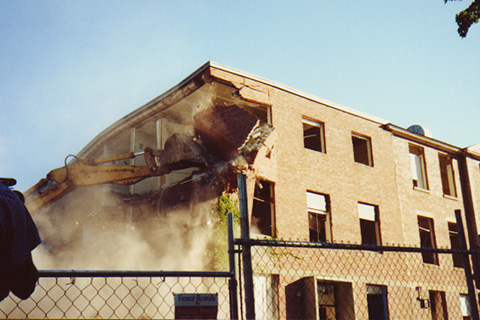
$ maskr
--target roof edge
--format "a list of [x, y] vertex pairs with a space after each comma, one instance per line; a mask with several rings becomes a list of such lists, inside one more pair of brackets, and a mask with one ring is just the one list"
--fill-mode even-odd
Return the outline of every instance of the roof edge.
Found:
[[311, 101], [319, 103], [324, 105], [355, 116], [384, 125], [390, 123], [390, 121], [377, 117], [362, 112], [333, 102], [328, 100], [305, 92], [283, 84], [237, 69], [212, 61], [209, 61], [211, 67], [243, 77], [268, 85], [289, 93], [293, 94]]
[[[124, 124], [132, 122], [132, 121], [146, 110], [155, 105], [175, 92], [184, 87], [204, 72], [211, 67], [211, 61], [208, 61], [176, 85], [166, 91], [138, 108], [119, 119], [95, 136], [91, 141], [80, 150], [77, 155], [79, 158], [83, 158], [87, 157], [89, 153], [95, 149], [97, 145], [109, 139], [106, 136], [114, 134], [116, 132], [121, 131]], [[119, 128], [118, 131], [114, 129]]]
[[391, 131], [395, 135], [409, 140], [414, 142], [421, 143], [427, 146], [431, 147], [447, 152], [454, 154], [464, 154], [468, 156], [477, 160], [480, 160], [480, 154], [475, 151], [470, 149], [470, 147], [464, 148], [458, 147], [436, 139], [418, 134], [398, 126], [391, 123], [388, 123], [383, 127], [387, 130]]

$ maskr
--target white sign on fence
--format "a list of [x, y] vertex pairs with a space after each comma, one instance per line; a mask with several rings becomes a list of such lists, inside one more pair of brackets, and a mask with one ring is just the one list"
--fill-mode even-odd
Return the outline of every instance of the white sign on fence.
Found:
[[175, 310], [175, 319], [216, 319], [218, 310], [218, 294], [174, 294]]

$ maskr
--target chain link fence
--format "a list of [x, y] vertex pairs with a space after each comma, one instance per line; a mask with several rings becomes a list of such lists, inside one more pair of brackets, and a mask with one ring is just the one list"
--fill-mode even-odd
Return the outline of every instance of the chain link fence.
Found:
[[[470, 266], [480, 253], [474, 250], [422, 248], [324, 243], [252, 239], [247, 240], [235, 239], [237, 249], [233, 250], [233, 239], [229, 254], [233, 262], [233, 253], [243, 253], [237, 255], [238, 293], [234, 268], [231, 264], [231, 272], [188, 272], [160, 271], [156, 272], [128, 271], [41, 271], [39, 282], [33, 295], [28, 300], [20, 300], [12, 295], [0, 302], [0, 318], [15, 319], [35, 318], [48, 319], [83, 319], [87, 318], [116, 319], [175, 319], [174, 294], [187, 293], [218, 294], [218, 319], [237, 318], [236, 301], [240, 302], [238, 316], [242, 319], [251, 318], [252, 306], [257, 319], [474, 319], [477, 307]], [[244, 255], [246, 251], [250, 252], [252, 272], [245, 272]]]
[[465, 256], [470, 259], [472, 251], [426, 248], [382, 247], [376, 246], [341, 244], [315, 244], [307, 242], [294, 242], [270, 240], [256, 240], [242, 241], [236, 243], [251, 246], [255, 308], [255, 319], [471, 319], [471, 308], [465, 270], [459, 265], [458, 258]]
[[141, 319], [175, 319], [174, 293], [209, 293], [218, 294], [218, 319], [230, 318], [228, 279], [225, 274], [210, 272], [154, 272], [112, 271], [42, 271], [40, 275], [39, 281], [35, 291], [29, 299], [21, 300], [11, 295], [0, 303], [0, 318], [13, 319], [24, 319], [28, 318], [43, 319]]

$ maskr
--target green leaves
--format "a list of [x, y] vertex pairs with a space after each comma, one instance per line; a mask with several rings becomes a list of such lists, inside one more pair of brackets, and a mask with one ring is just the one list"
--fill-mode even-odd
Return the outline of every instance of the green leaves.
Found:
[[458, 30], [459, 35], [463, 38], [467, 35], [469, 29], [473, 23], [478, 23], [480, 15], [480, 0], [474, 0], [468, 8], [462, 11], [456, 15], [456, 21], [459, 27]]
[[218, 219], [215, 224], [214, 235], [210, 250], [211, 258], [211, 267], [215, 270], [219, 271], [228, 269], [228, 251], [227, 228], [228, 224], [227, 221], [227, 212], [233, 212], [235, 234], [239, 231], [240, 219], [238, 200], [235, 195], [224, 192], [219, 196], [216, 210]]
[[[480, 0], [474, 0], [467, 9], [460, 12], [456, 15], [456, 20], [458, 27], [458, 32], [461, 37], [465, 38], [472, 24], [478, 23], [480, 16]], [[452, 0], [445, 0], [445, 4], [448, 1], [454, 1]]]

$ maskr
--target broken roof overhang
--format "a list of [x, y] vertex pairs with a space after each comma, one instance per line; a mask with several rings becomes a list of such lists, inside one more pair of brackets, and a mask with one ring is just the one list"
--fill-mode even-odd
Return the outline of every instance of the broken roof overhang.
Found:
[[[76, 155], [80, 158], [89, 159], [102, 146], [113, 138], [131, 127], [168, 108], [191, 94], [205, 84], [216, 81], [238, 88], [239, 84], [223, 78], [221, 72], [241, 77], [247, 79], [296, 95], [305, 99], [313, 101], [334, 109], [360, 117], [383, 125], [388, 123], [388, 121], [377, 118], [306, 93], [278, 83], [223, 65], [210, 61], [203, 65], [182, 81], [172, 88], [144, 105], [118, 120], [99, 134]], [[248, 97], [242, 97], [245, 101], [249, 101]]]

